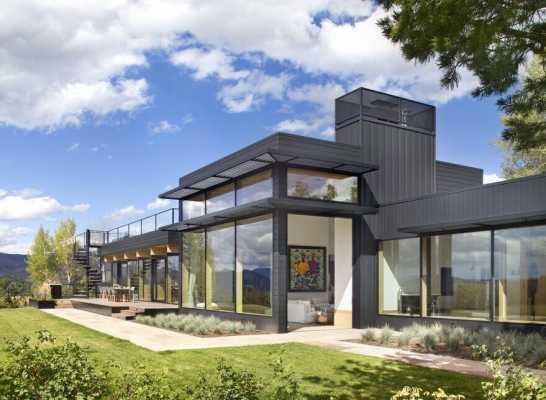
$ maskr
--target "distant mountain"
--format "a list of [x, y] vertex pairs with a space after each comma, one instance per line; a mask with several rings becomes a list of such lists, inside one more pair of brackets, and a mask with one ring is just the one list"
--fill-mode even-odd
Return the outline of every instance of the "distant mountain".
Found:
[[0, 276], [10, 274], [15, 277], [23, 279], [27, 278], [25, 255], [17, 254], [9, 254], [0, 252]]

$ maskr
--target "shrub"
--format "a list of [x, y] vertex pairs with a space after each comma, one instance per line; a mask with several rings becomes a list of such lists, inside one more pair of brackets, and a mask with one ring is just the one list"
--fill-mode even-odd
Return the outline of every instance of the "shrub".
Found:
[[386, 325], [381, 329], [380, 333], [381, 337], [380, 338], [381, 343], [383, 343], [385, 345], [389, 344], [391, 338], [394, 336], [395, 333], [396, 332], [387, 325]]
[[272, 352], [273, 359], [270, 364], [273, 370], [273, 380], [271, 386], [271, 398], [277, 400], [296, 400], [303, 399], [303, 394], [302, 394], [299, 382], [299, 378], [286, 364], [283, 358], [285, 349], [283, 346], [278, 353], [274, 354]]
[[465, 329], [461, 327], [453, 327], [455, 328], [448, 329], [445, 333], [447, 338], [446, 342], [448, 350], [452, 352], [455, 352], [459, 350], [462, 343], [464, 343], [465, 333]]
[[79, 345], [68, 340], [61, 344], [57, 344], [55, 339], [47, 330], [37, 331], [36, 340], [32, 341], [28, 336], [24, 336], [14, 341], [8, 341], [6, 348], [8, 357], [0, 366], [0, 387], [2, 387], [2, 399], [9, 400], [64, 399], [84, 399], [88, 400], [97, 399], [104, 395], [107, 389], [106, 382], [106, 376], [96, 371], [94, 367], [94, 363], [89, 360], [86, 353]]
[[166, 383], [162, 377], [145, 370], [144, 366], [140, 365], [134, 369], [126, 370], [114, 383], [113, 393], [108, 398], [114, 400], [182, 400], [183, 398], [181, 393], [177, 391], [174, 387]]
[[232, 367], [227, 365], [224, 360], [219, 359], [216, 369], [216, 376], [211, 379], [206, 375], [202, 374], [199, 378], [198, 383], [193, 387], [187, 389], [188, 394], [192, 400], [258, 400], [262, 386], [251, 372], [237, 370]]
[[521, 367], [514, 364], [513, 352], [508, 347], [499, 337], [500, 344], [493, 357], [488, 359], [487, 363], [492, 373], [492, 381], [482, 382], [482, 389], [485, 400], [544, 400], [546, 397], [546, 386], [541, 383], [538, 377], [531, 373], [526, 371]]
[[257, 331], [254, 323], [250, 322], [232, 321], [222, 320], [213, 316], [208, 317], [195, 315], [180, 315], [172, 314], [160, 314], [155, 317], [143, 316], [137, 316], [136, 321], [145, 324], [192, 334], [203, 335], [227, 334], [250, 333]]
[[434, 392], [423, 391], [421, 388], [415, 387], [404, 387], [402, 390], [398, 391], [395, 395], [391, 397], [391, 400], [461, 400], [466, 398], [461, 395], [449, 395], [444, 392], [441, 388]]
[[367, 343], [372, 342], [374, 342], [376, 339], [376, 333], [377, 329], [375, 328], [367, 328], [363, 330], [362, 337], [363, 342]]

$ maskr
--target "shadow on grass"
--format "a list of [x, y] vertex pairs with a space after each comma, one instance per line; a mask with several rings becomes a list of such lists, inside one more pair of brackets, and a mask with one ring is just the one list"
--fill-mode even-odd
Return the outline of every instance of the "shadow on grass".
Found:
[[481, 378], [425, 368], [416, 367], [399, 363], [369, 363], [364, 361], [348, 360], [343, 365], [335, 368], [333, 376], [329, 377], [319, 376], [308, 376], [303, 378], [304, 382], [319, 388], [321, 392], [307, 395], [308, 400], [321, 400], [333, 398], [337, 400], [370, 399], [390, 399], [393, 394], [405, 386], [418, 386], [428, 390], [435, 390], [440, 387], [452, 394], [464, 394], [466, 400], [477, 400], [483, 398], [479, 395]]

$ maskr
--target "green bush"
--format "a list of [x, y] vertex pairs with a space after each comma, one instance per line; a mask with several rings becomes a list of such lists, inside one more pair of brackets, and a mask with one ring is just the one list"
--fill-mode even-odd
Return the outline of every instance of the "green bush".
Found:
[[113, 382], [112, 392], [107, 399], [116, 400], [183, 400], [182, 394], [174, 387], [166, 383], [162, 377], [147, 371], [144, 366], [140, 365], [135, 369], [125, 370], [121, 377]]
[[186, 333], [200, 335], [216, 335], [229, 334], [252, 333], [256, 332], [256, 326], [251, 322], [232, 321], [222, 320], [213, 316], [208, 317], [195, 315], [180, 315], [172, 314], [160, 314], [154, 317], [146, 316], [137, 316], [136, 321], [144, 324], [167, 329], [175, 330]]
[[273, 380], [270, 386], [271, 390], [271, 394], [270, 398], [276, 400], [298, 400], [303, 399], [303, 395], [301, 391], [300, 380], [296, 373], [289, 368], [286, 364], [283, 357], [284, 353], [284, 348], [281, 348], [280, 352], [270, 354], [273, 358], [270, 364], [273, 370]]
[[239, 371], [226, 364], [224, 360], [220, 359], [216, 369], [216, 376], [212, 378], [202, 374], [194, 387], [188, 388], [188, 394], [191, 400], [257, 400], [262, 389], [262, 385], [257, 380], [254, 374], [247, 371]]
[[47, 330], [37, 331], [37, 338], [33, 342], [29, 337], [24, 336], [15, 341], [8, 341], [6, 346], [7, 358], [0, 366], [0, 399], [5, 400], [61, 400], [68, 399], [89, 400], [101, 398], [107, 390], [106, 376], [95, 370], [94, 363], [89, 360], [85, 351], [79, 345], [68, 340], [61, 344], [57, 344], [55, 339]]
[[515, 365], [514, 360], [514, 354], [499, 336], [498, 339], [499, 345], [493, 356], [486, 361], [492, 373], [492, 380], [482, 383], [483, 396], [485, 400], [542, 400], [546, 399], [546, 386], [542, 384], [539, 378], [533, 374], [524, 370], [522, 367]]
[[405, 387], [390, 398], [393, 400], [461, 400], [466, 398], [461, 395], [449, 395], [444, 392], [441, 388], [434, 392], [423, 391], [421, 388], [415, 387]]

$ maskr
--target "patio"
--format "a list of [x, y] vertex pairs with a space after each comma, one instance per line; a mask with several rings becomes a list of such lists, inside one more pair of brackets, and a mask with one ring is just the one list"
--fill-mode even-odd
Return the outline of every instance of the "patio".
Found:
[[88, 299], [84, 298], [71, 298], [70, 301], [72, 305], [72, 308], [98, 314], [109, 317], [114, 317], [122, 319], [133, 319], [137, 314], [146, 315], [155, 315], [164, 312], [176, 312], [178, 309], [178, 305], [158, 302], [134, 301], [135, 302], [115, 301], [106, 299], [92, 298]]

